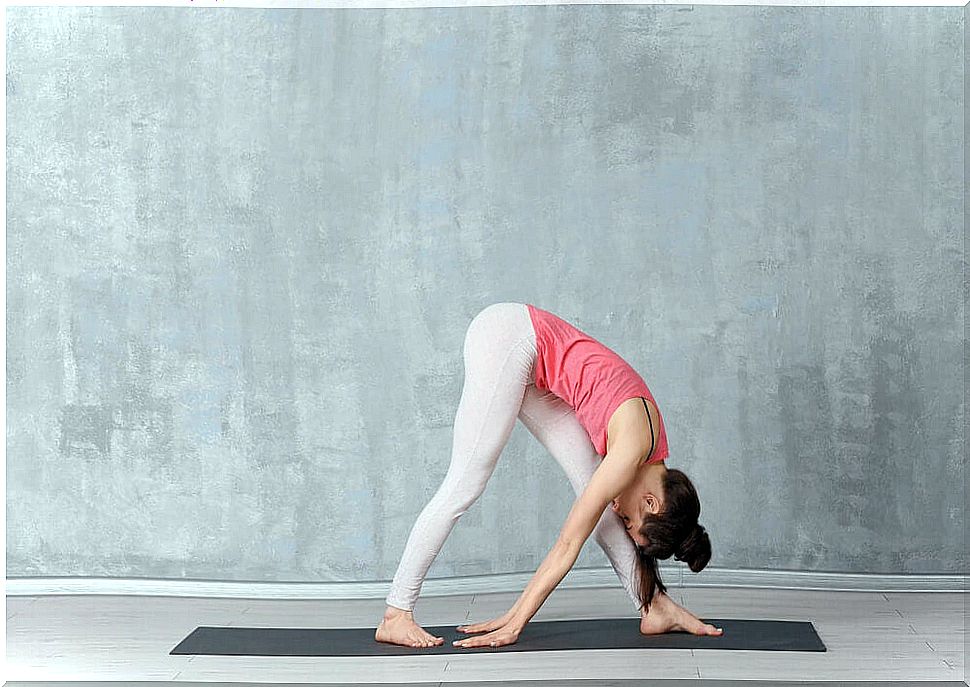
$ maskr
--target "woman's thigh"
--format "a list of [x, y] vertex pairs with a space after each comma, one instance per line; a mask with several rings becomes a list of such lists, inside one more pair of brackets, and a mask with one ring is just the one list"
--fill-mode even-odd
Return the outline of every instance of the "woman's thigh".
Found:
[[548, 390], [541, 390], [531, 383], [526, 390], [519, 413], [519, 419], [550, 453], [564, 471], [577, 496], [582, 493], [601, 461], [589, 437], [577, 418], [573, 409], [563, 400]]

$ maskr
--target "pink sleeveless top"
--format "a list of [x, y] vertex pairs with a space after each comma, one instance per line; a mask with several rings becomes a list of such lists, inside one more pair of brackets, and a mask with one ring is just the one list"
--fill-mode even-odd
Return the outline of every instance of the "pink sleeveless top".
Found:
[[[563, 400], [575, 411], [578, 420], [587, 432], [598, 455], [606, 456], [608, 422], [618, 406], [629, 398], [642, 397], [657, 406], [649, 389], [639, 374], [614, 351], [552, 313], [527, 303], [535, 332], [538, 354], [535, 367], [535, 384], [537, 388], [550, 391]], [[658, 426], [653, 426], [654, 446], [647, 463], [659, 462], [668, 457], [668, 446], [663, 420], [660, 416]]]

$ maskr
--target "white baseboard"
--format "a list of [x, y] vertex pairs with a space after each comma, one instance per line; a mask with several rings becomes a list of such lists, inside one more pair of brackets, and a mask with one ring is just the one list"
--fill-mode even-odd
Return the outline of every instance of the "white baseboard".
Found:
[[[123, 595], [222, 598], [297, 599], [348, 599], [385, 598], [391, 582], [339, 582], [305, 583], [245, 582], [179, 579], [55, 577], [6, 578], [6, 596], [73, 595]], [[835, 591], [909, 592], [966, 592], [968, 579], [966, 575], [886, 574], [861, 574], [834, 572], [709, 568], [696, 575], [686, 567], [660, 564], [661, 579], [671, 588], [721, 587]], [[535, 573], [530, 572], [444, 578], [426, 578], [422, 588], [422, 596], [438, 596], [521, 591]], [[611, 567], [572, 569], [560, 583], [559, 588], [619, 587], [619, 581]]]

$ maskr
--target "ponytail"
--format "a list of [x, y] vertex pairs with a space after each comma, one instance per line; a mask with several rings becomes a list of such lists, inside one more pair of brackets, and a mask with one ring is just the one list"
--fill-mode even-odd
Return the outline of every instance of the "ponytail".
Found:
[[661, 578], [656, 558], [652, 555], [646, 553], [638, 546], [639, 588], [639, 596], [641, 600], [640, 612], [645, 614], [648, 610], [656, 594], [665, 594], [667, 589]]

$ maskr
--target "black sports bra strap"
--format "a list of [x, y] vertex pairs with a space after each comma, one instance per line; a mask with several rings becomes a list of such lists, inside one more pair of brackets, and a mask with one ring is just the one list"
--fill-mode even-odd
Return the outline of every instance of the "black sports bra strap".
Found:
[[647, 455], [647, 461], [654, 450], [654, 433], [650, 413], [644, 397], [640, 397], [643, 402], [650, 426], [651, 438], [651, 445], [650, 450]]

